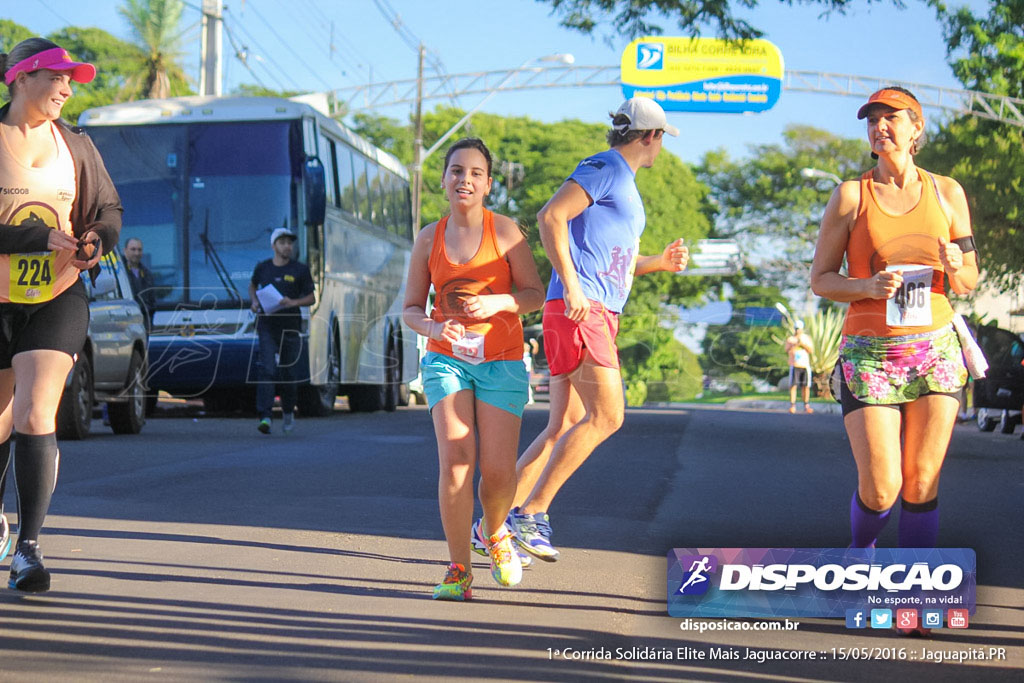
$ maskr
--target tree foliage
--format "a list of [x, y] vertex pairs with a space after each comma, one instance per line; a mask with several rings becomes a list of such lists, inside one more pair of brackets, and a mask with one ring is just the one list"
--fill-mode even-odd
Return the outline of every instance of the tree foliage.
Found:
[[706, 153], [698, 170], [698, 178], [709, 186], [711, 200], [718, 209], [713, 236], [738, 239], [746, 257], [756, 267], [746, 272], [757, 284], [777, 286], [782, 289], [806, 291], [809, 286], [809, 271], [823, 209], [835, 184], [829, 179], [805, 178], [800, 174], [803, 168], [818, 169], [845, 179], [853, 178], [872, 165], [868, 146], [865, 141], [843, 138], [811, 126], [791, 125], [784, 130], [782, 144], [751, 145], [749, 157], [737, 161], [732, 159], [722, 150]]
[[[606, 126], [571, 120], [548, 124], [528, 118], [475, 114], [470, 126], [452, 139], [467, 135], [481, 137], [492, 151], [494, 184], [488, 208], [515, 217], [526, 233], [543, 279], [549, 280], [551, 268], [540, 243], [535, 216], [583, 158], [606, 148]], [[620, 319], [619, 346], [623, 353], [626, 384], [654, 386], [654, 396], [666, 395], [676, 399], [691, 395], [699, 388], [700, 377], [693, 378], [696, 357], [672, 338], [673, 321], [662, 304], [691, 300], [704, 286], [700, 279], [659, 273], [635, 278], [631, 297]], [[669, 152], [663, 151], [652, 169], [642, 169], [637, 176], [638, 187], [645, 204], [647, 227], [641, 240], [641, 254], [660, 253], [668, 243], [680, 237], [692, 244], [709, 232], [707, 192], [688, 165]], [[389, 150], [406, 163], [412, 163], [413, 137], [411, 126], [378, 116], [358, 114], [353, 117], [353, 128], [373, 143]], [[427, 159], [424, 165], [422, 215], [424, 224], [439, 219], [447, 210], [447, 201], [441, 189], [444, 149]], [[428, 147], [462, 117], [462, 110], [440, 107], [424, 115], [424, 147]]]
[[784, 374], [789, 365], [774, 336], [775, 332], [773, 327], [747, 325], [745, 309], [749, 307], [774, 308], [775, 304], [786, 300], [782, 292], [775, 286], [752, 285], [740, 283], [733, 287], [729, 298], [733, 305], [734, 313], [728, 324], [710, 326], [702, 342], [702, 359], [705, 373], [713, 378], [723, 379], [742, 375], [748, 382], [755, 377], [775, 384]]
[[180, 25], [184, 5], [182, 0], [124, 0], [124, 5], [118, 8], [118, 12], [126, 20], [142, 54], [139, 69], [127, 83], [129, 99], [147, 98], [160, 99], [187, 93], [180, 91], [180, 85], [188, 81], [181, 66], [182, 53], [181, 48], [182, 31]]
[[[735, 39], [760, 38], [764, 33], [735, 14], [734, 8], [752, 9], [759, 5], [757, 0], [645, 0], [537, 0], [552, 7], [552, 13], [560, 16], [562, 26], [591, 35], [600, 25], [609, 28], [607, 40], [618, 42], [623, 35], [631, 39], [648, 35], [660, 35], [665, 33], [661, 22], [671, 22], [686, 35], [697, 36], [705, 29], [722, 38]], [[817, 4], [822, 6], [822, 15], [844, 14], [856, 0], [795, 0], [802, 4]], [[888, 2], [898, 7], [904, 7], [902, 0], [865, 0], [865, 4]], [[780, 0], [781, 4], [792, 5], [794, 0]]]
[[[964, 188], [971, 208], [972, 220], [986, 281], [1006, 291], [1018, 290], [1024, 280], [1024, 131], [1021, 127], [965, 116], [957, 119], [944, 126], [922, 152], [919, 158], [921, 164], [958, 180]], [[946, 23], [945, 33], [951, 66], [965, 88], [1024, 99], [1024, 0], [1000, 0], [990, 2], [987, 16], [975, 16], [966, 6], [950, 13], [940, 4], [939, 15]]]

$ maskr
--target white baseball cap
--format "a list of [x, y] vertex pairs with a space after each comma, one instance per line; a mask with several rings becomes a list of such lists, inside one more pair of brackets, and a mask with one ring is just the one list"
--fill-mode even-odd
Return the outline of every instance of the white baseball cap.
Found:
[[673, 136], [679, 136], [678, 128], [668, 124], [664, 110], [657, 102], [650, 98], [635, 96], [622, 103], [615, 115], [624, 115], [629, 118], [629, 123], [614, 127], [622, 131], [631, 130], [661, 130]]
[[803, 320], [796, 320], [794, 325], [795, 329], [803, 329], [805, 325]]
[[280, 237], [288, 237], [293, 240], [297, 240], [297, 235], [289, 229], [284, 227], [273, 229], [271, 236], [271, 246], [273, 246]]

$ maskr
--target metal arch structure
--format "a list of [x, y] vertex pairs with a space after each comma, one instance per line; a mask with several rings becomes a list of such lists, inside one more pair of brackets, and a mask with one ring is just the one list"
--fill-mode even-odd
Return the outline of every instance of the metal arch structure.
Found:
[[[783, 90], [829, 94], [862, 98], [887, 85], [900, 85], [912, 90], [924, 107], [938, 109], [957, 115], [971, 115], [1024, 128], [1024, 100], [976, 91], [960, 90], [873, 77], [794, 70], [785, 70], [783, 80]], [[453, 93], [458, 95], [487, 94], [514, 90], [620, 86], [618, 66], [576, 66], [558, 65], [431, 76], [423, 79], [423, 101], [451, 98]], [[337, 115], [395, 105], [416, 103], [418, 79], [406, 79], [333, 90], [333, 114]]]

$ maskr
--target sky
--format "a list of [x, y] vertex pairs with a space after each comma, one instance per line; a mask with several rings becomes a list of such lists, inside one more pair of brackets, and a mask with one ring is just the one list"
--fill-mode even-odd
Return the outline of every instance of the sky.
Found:
[[[408, 42], [422, 41], [449, 74], [513, 68], [530, 59], [556, 53], [572, 53], [577, 65], [618, 65], [627, 37], [605, 41], [610, 26], [602, 26], [593, 38], [562, 28], [546, 3], [529, 0], [473, 3], [427, 0], [227, 0], [225, 26], [238, 45], [246, 47], [253, 74], [236, 58], [225, 36], [224, 89], [258, 81], [271, 88], [321, 91], [366, 83], [415, 78], [418, 55]], [[847, 14], [822, 17], [818, 6], [788, 6], [774, 0], [762, 0], [760, 8], [740, 14], [766, 33], [764, 37], [780, 48], [787, 69], [865, 76], [960, 89], [948, 65], [942, 32], [932, 10], [919, 0], [907, 0], [907, 9], [858, 0]], [[698, 163], [706, 152], [723, 146], [733, 158], [749, 155], [750, 146], [778, 143], [787, 124], [809, 124], [847, 137], [864, 138], [864, 125], [855, 118], [860, 99], [827, 94], [784, 91], [776, 107], [762, 114], [713, 114], [669, 113], [670, 121], [682, 131], [678, 139], [666, 137], [666, 148], [690, 163]], [[502, 115], [524, 115], [545, 121], [572, 119], [603, 123], [624, 97], [619, 87], [597, 87], [497, 93], [481, 110]], [[116, 12], [123, 0], [22, 0], [6, 3], [1, 15], [43, 35], [67, 25], [99, 26], [122, 38], [131, 39], [126, 21]], [[200, 0], [186, 0], [182, 61], [198, 86]], [[405, 105], [377, 111], [407, 121], [412, 107]], [[460, 97], [459, 106], [469, 110], [482, 99], [481, 94]], [[988, 2], [973, 0], [965, 4], [984, 14]], [[680, 35], [671, 22], [664, 22], [664, 35]], [[384, 16], [399, 17], [401, 32]], [[940, 118], [940, 111], [925, 111], [927, 117]]]

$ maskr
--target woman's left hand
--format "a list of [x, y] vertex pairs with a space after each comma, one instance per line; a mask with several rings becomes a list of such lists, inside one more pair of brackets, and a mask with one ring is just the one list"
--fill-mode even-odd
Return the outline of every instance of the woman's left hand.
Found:
[[89, 230], [79, 240], [80, 245], [79, 250], [85, 249], [86, 254], [91, 247], [91, 255], [84, 259], [76, 259], [71, 262], [73, 266], [80, 270], [85, 271], [90, 269], [97, 264], [102, 256], [102, 243], [98, 234], [94, 231]]
[[947, 274], [955, 274], [964, 266], [964, 256], [960, 247], [956, 244], [940, 237], [939, 240], [939, 257], [944, 269]]
[[465, 298], [463, 302], [464, 315], [469, 318], [475, 320], [487, 320], [503, 310], [502, 303], [503, 295], [473, 295]]

